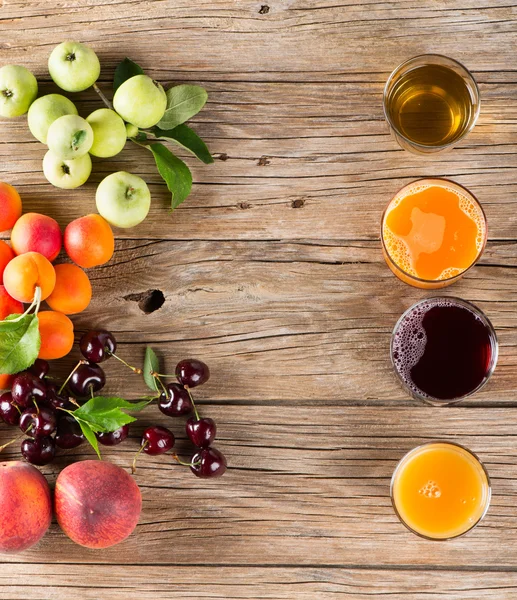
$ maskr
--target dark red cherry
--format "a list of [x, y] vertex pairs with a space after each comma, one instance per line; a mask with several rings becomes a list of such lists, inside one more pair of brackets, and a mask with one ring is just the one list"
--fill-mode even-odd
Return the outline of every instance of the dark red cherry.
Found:
[[71, 394], [76, 397], [84, 397], [89, 396], [93, 393], [100, 391], [104, 386], [106, 382], [105, 374], [102, 368], [96, 364], [91, 362], [89, 363], [81, 364], [72, 375], [67, 385]]
[[0, 415], [5, 423], [8, 425], [15, 426], [19, 424], [20, 418], [20, 410], [13, 402], [11, 392], [6, 392], [0, 395]]
[[49, 363], [43, 359], [37, 358], [33, 364], [28, 370], [31, 373], [40, 379], [44, 379], [49, 371]]
[[215, 438], [216, 434], [216, 422], [210, 418], [202, 418], [198, 420], [192, 416], [186, 421], [186, 432], [189, 438], [194, 445], [200, 448], [205, 448], [209, 447]]
[[55, 456], [55, 443], [52, 437], [47, 437], [29, 438], [24, 440], [21, 444], [21, 455], [31, 464], [39, 466], [43, 466], [52, 462]]
[[205, 448], [196, 453], [192, 458], [190, 469], [197, 477], [204, 478], [213, 478], [222, 476], [225, 472], [227, 468], [227, 462], [225, 456], [220, 451], [215, 448]]
[[161, 412], [169, 416], [176, 417], [185, 415], [190, 413], [193, 408], [188, 391], [183, 387], [176, 383], [169, 383], [165, 385], [167, 392], [166, 394], [163, 390], [160, 395], [158, 403], [158, 406]]
[[34, 403], [42, 402], [45, 400], [46, 392], [46, 386], [44, 382], [33, 374], [28, 372], [20, 373], [14, 378], [11, 391], [13, 400], [16, 404], [24, 408], [28, 408], [34, 406]]
[[114, 446], [119, 444], [125, 440], [128, 436], [129, 432], [129, 425], [125, 425], [114, 431], [110, 432], [96, 433], [97, 440], [102, 444], [106, 446]]
[[67, 394], [65, 392], [59, 393], [59, 386], [53, 383], [47, 383], [47, 391], [45, 404], [50, 407], [56, 409], [64, 408], [70, 410], [74, 408], [73, 404], [70, 401]]
[[59, 448], [66, 449], [76, 448], [86, 440], [76, 419], [69, 414], [64, 413], [59, 419], [57, 426], [57, 432], [55, 438], [55, 443]]
[[117, 345], [116, 340], [111, 332], [104, 330], [92, 330], [83, 335], [79, 343], [81, 352], [86, 359], [94, 363], [100, 363], [110, 358], [111, 354], [116, 352]]
[[35, 438], [49, 436], [56, 430], [57, 420], [55, 411], [48, 407], [42, 406], [27, 409], [21, 413], [19, 426], [21, 430], [29, 436]]
[[178, 380], [181, 384], [192, 388], [206, 383], [210, 376], [210, 372], [208, 366], [202, 361], [195, 359], [186, 359], [179, 362], [176, 367], [175, 373]]
[[170, 450], [174, 446], [175, 440], [173, 433], [167, 428], [160, 426], [151, 426], [144, 430], [142, 437], [141, 443], [144, 452], [150, 455], [156, 455], [163, 454]]

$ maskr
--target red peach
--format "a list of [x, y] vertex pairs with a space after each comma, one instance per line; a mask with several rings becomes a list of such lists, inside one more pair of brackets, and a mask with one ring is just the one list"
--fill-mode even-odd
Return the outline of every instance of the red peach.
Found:
[[22, 303], [16, 300], [10, 296], [3, 285], [0, 285], [0, 320], [4, 320], [8, 316], [12, 314], [21, 314], [24, 312]]
[[0, 552], [18, 552], [26, 549], [37, 543], [43, 536], [50, 525], [52, 514], [52, 507], [49, 486], [44, 476], [35, 467], [20, 461], [0, 462]]
[[4, 231], [12, 228], [22, 213], [22, 204], [21, 199], [16, 189], [12, 186], [4, 182], [0, 182], [0, 231]]
[[3, 273], [7, 265], [15, 256], [14, 252], [10, 246], [4, 241], [0, 241], [0, 285], [3, 281]]
[[26, 213], [18, 219], [11, 232], [11, 244], [14, 251], [17, 255], [23, 254], [29, 252], [38, 252], [47, 258], [51, 262], [57, 257], [61, 249], [62, 241], [62, 236], [58, 223], [50, 217], [42, 214], [34, 213]]
[[62, 529], [74, 542], [89, 548], [105, 548], [115, 545], [128, 537], [137, 525], [141, 509], [141, 493], [133, 478], [124, 469], [106, 461], [87, 460], [70, 464], [58, 476], [55, 489], [55, 511], [58, 522]]

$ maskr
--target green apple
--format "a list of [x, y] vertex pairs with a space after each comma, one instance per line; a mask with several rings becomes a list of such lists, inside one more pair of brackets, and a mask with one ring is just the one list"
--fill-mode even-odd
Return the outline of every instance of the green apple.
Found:
[[87, 181], [92, 169], [92, 164], [90, 156], [88, 153], [79, 158], [71, 160], [64, 160], [59, 157], [49, 150], [45, 155], [43, 161], [43, 171], [45, 176], [50, 183], [55, 186], [64, 189], [73, 189], [79, 187]]
[[130, 123], [125, 123], [127, 139], [128, 138], [133, 138], [137, 136], [138, 134], [138, 127]]
[[96, 202], [98, 213], [112, 225], [123, 228], [128, 228], [136, 226], [144, 220], [150, 210], [151, 196], [148, 186], [142, 178], [123, 171], [112, 174], [103, 179], [98, 186], [96, 192]]
[[52, 152], [61, 158], [67, 160], [75, 159], [85, 155], [90, 149], [94, 140], [93, 130], [89, 123], [84, 119], [77, 115], [66, 115], [58, 118], [50, 125], [47, 135], [47, 145]]
[[105, 108], [101, 108], [90, 114], [86, 119], [93, 131], [94, 140], [89, 152], [94, 156], [103, 158], [115, 156], [122, 150], [126, 142], [127, 136], [125, 123], [119, 115], [112, 110]]
[[38, 86], [37, 81], [33, 74], [23, 66], [11, 65], [6, 65], [0, 69], [0, 116], [5, 117], [16, 117], [27, 113], [31, 104], [36, 98], [38, 90]]
[[50, 56], [48, 62], [48, 67], [50, 75], [54, 82], [61, 88], [70, 92], [77, 92], [82, 91], [93, 85], [97, 80], [100, 74], [100, 62], [95, 52], [87, 46], [78, 42], [72, 41], [66, 41], [55, 47]]
[[163, 116], [166, 109], [167, 99], [164, 89], [161, 85], [146, 75], [141, 74], [132, 77], [124, 82], [116, 91], [113, 100], [114, 109], [124, 120], [140, 128], [148, 128], [157, 124]]
[[77, 116], [78, 112], [76, 106], [67, 98], [59, 94], [49, 94], [39, 98], [32, 103], [28, 112], [28, 125], [31, 132], [36, 139], [45, 144], [47, 143], [47, 135], [50, 125], [61, 116], [72, 114]]

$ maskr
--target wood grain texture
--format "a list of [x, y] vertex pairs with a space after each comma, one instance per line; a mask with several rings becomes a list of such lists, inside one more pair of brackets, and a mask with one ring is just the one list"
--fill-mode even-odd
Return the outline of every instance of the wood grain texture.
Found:
[[[77, 335], [93, 326], [109, 326], [119, 338], [121, 356], [137, 364], [147, 343], [157, 350], [168, 373], [179, 358], [195, 355], [209, 362], [213, 378], [195, 394], [203, 414], [218, 420], [218, 445], [229, 458], [230, 469], [222, 480], [203, 482], [165, 458], [141, 457], [136, 475], [145, 503], [137, 533], [119, 547], [93, 553], [68, 541], [55, 524], [38, 547], [19, 555], [2, 557], [0, 600], [118, 600], [123, 598], [328, 600], [333, 598], [476, 599], [517, 599], [517, 473], [516, 469], [517, 259], [517, 85], [515, 74], [517, 3], [510, 0], [258, 0], [80, 0], [76, 1], [6, 0], [0, 4], [0, 64], [24, 64], [37, 74], [42, 93], [56, 91], [45, 66], [52, 47], [68, 37], [92, 44], [102, 62], [100, 86], [109, 96], [115, 64], [128, 55], [164, 84], [195, 82], [209, 89], [208, 105], [192, 122], [217, 158], [211, 167], [182, 154], [194, 173], [193, 195], [171, 216], [166, 192], [145, 149], [129, 145], [113, 160], [94, 160], [93, 176], [83, 188], [69, 192], [50, 187], [40, 171], [45, 148], [31, 137], [24, 118], [1, 122], [0, 177], [21, 189], [26, 211], [46, 212], [64, 226], [72, 219], [95, 210], [94, 191], [102, 177], [121, 168], [145, 177], [154, 199], [149, 218], [136, 229], [117, 231], [116, 253], [109, 265], [89, 271], [95, 296], [89, 309], [74, 318]], [[483, 203], [489, 222], [489, 243], [480, 264], [444, 293], [471, 300], [484, 310], [496, 327], [500, 345], [500, 361], [489, 386], [460, 407], [437, 410], [412, 401], [400, 389], [390, 368], [389, 345], [391, 330], [403, 310], [427, 294], [398, 282], [383, 262], [378, 238], [381, 212], [398, 188], [417, 177], [448, 176], [468, 187]], [[398, 460], [413, 446], [436, 437], [458, 441], [477, 451], [491, 473], [494, 496], [487, 518], [471, 535], [446, 544], [425, 543], [399, 525], [389, 501], [389, 479]], [[399, 149], [389, 134], [382, 113], [382, 89], [389, 72], [404, 59], [425, 52], [440, 52], [463, 61], [481, 86], [482, 111], [474, 131], [453, 152], [435, 157], [415, 157]], [[143, 427], [156, 421], [173, 428], [181, 455], [191, 452], [180, 421], [170, 421], [150, 406], [126, 443], [104, 455], [108, 459], [129, 467]], [[110, 361], [108, 390], [136, 398], [146, 391], [138, 378]], [[93, 455], [82, 449], [63, 454], [45, 472], [51, 482], [68, 462]], [[166, 302], [149, 315], [138, 305], [150, 290], [162, 290]], [[83, 116], [101, 105], [93, 91], [73, 95]], [[76, 351], [55, 369], [63, 374], [77, 359]], [[18, 450], [9, 447], [4, 457], [16, 459]], [[13, 432], [0, 428], [0, 444]]]

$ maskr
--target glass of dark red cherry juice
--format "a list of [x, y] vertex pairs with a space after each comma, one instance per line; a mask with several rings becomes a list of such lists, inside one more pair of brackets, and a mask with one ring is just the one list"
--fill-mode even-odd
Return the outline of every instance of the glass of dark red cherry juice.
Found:
[[486, 384], [495, 368], [498, 355], [498, 344], [495, 330], [486, 316], [473, 304], [454, 297], [434, 297], [417, 302], [401, 316], [394, 329], [391, 341], [391, 357], [394, 368], [404, 388], [415, 398], [437, 405], [442, 405], [458, 402], [478, 391]]

